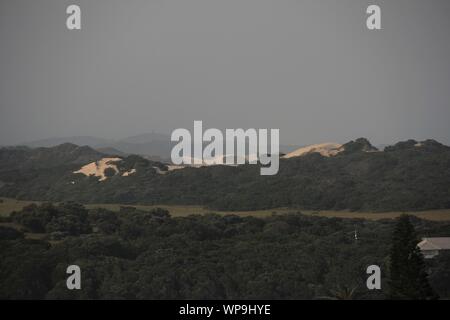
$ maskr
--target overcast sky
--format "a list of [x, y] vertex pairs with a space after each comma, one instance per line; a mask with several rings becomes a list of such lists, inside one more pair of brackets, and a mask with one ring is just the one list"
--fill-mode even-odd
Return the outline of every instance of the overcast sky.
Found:
[[[44, 138], [79, 135], [91, 135], [106, 138], [118, 138], [151, 131], [169, 133], [176, 128], [193, 128], [193, 120], [203, 120], [205, 128], [279, 128], [282, 142], [299, 145], [322, 142], [343, 142], [363, 136], [378, 144], [386, 144], [411, 138], [422, 140], [430, 137], [450, 145], [450, 0], [392, 0], [388, 1], [328, 0], [107, 0], [86, 1], [78, 0], [0, 0], [0, 144], [12, 144]], [[66, 6], [77, 3], [82, 9], [82, 31], [69, 31], [66, 27]], [[369, 4], [379, 4], [382, 11], [382, 31], [369, 31], [366, 27], [366, 9]]]

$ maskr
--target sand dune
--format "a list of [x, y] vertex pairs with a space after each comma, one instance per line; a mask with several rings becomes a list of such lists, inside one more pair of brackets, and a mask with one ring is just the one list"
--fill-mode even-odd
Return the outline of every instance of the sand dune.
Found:
[[117, 174], [118, 172], [117, 166], [113, 163], [123, 160], [120, 158], [104, 158], [100, 160], [95, 162], [90, 163], [84, 166], [79, 170], [74, 172], [75, 173], [79, 173], [83, 174], [87, 176], [95, 176], [100, 178], [99, 181], [103, 181], [107, 179], [107, 178], [104, 173], [107, 168], [112, 168]]
[[132, 169], [129, 171], [123, 173], [122, 176], [130, 176], [132, 174], [136, 173], [136, 169], [132, 168], [134, 169]]
[[289, 158], [301, 156], [312, 153], [319, 153], [323, 156], [328, 157], [333, 156], [337, 154], [342, 151], [343, 151], [342, 145], [341, 144], [333, 143], [323, 143], [319, 144], [315, 144], [300, 148], [283, 156], [283, 158]]

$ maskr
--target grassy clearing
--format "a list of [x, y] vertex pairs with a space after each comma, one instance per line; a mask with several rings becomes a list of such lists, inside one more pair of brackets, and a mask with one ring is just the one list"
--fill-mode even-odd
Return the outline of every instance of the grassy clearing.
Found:
[[336, 211], [321, 211], [317, 212], [307, 211], [302, 211], [302, 213], [310, 215], [329, 217], [350, 218], [359, 218], [371, 220], [390, 219], [394, 219], [400, 216], [401, 214], [406, 213], [410, 215], [413, 215], [422, 219], [433, 221], [450, 221], [450, 209], [442, 209], [440, 210], [432, 210], [413, 212], [385, 212], [381, 213], [365, 212], [358, 212]]
[[24, 207], [30, 204], [34, 203], [38, 203], [40, 202], [32, 201], [28, 201], [18, 200], [6, 198], [0, 198], [0, 216], [8, 216], [11, 212], [20, 210]]
[[[268, 217], [274, 214], [282, 214], [301, 211], [303, 214], [316, 216], [327, 217], [352, 218], [357, 218], [373, 220], [388, 219], [392, 219], [397, 217], [403, 213], [407, 213], [423, 219], [434, 221], [450, 221], [450, 209], [433, 210], [414, 212], [385, 212], [381, 213], [363, 212], [335, 211], [328, 210], [320, 211], [302, 210], [291, 208], [278, 208], [265, 210], [247, 211], [220, 211], [212, 210], [199, 206], [163, 205], [134, 205], [130, 206], [141, 210], [148, 211], [157, 207], [163, 208], [168, 210], [172, 216], [187, 216], [193, 214], [217, 213], [222, 215], [231, 214], [242, 216]], [[0, 216], [7, 216], [13, 211], [21, 210], [23, 207], [32, 203], [40, 203], [36, 201], [26, 201], [4, 198], [0, 198], [4, 201], [0, 201]], [[118, 211], [123, 204], [89, 204], [85, 207], [92, 208], [104, 208], [113, 211]]]

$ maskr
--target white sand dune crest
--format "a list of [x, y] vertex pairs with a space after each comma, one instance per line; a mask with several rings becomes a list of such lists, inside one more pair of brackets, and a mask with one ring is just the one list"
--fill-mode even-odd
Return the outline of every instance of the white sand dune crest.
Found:
[[343, 151], [342, 144], [334, 143], [323, 143], [319, 144], [316, 144], [303, 147], [298, 149], [283, 156], [283, 158], [288, 158], [297, 157], [312, 153], [318, 153], [326, 157], [334, 156], [340, 152]]

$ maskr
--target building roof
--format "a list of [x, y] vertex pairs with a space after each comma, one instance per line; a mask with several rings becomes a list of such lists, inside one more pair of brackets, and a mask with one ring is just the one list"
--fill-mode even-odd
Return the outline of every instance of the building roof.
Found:
[[433, 238], [423, 238], [421, 242], [419, 244], [418, 242], [418, 247], [422, 250], [450, 250], [450, 237], [435, 237]]

